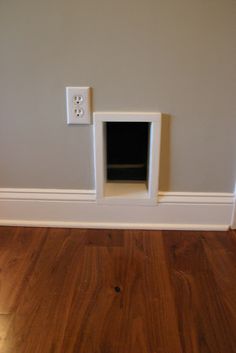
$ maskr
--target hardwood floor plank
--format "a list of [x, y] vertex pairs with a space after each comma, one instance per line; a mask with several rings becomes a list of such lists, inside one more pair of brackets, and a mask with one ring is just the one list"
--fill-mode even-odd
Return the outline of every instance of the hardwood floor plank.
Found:
[[[75, 283], [76, 266], [79, 265], [78, 258], [79, 254], [78, 250], [83, 240], [83, 232], [79, 233], [76, 237], [73, 237], [73, 230], [63, 229], [49, 229], [46, 241], [33, 271], [29, 279], [27, 287], [19, 301], [18, 305], [11, 328], [15, 337], [15, 351], [20, 353], [39, 352], [50, 352], [54, 344], [60, 344], [68, 317], [68, 306], [73, 295], [73, 290]], [[60, 333], [57, 338], [58, 340], [54, 343], [55, 330], [60, 328]], [[62, 312], [62, 316], [57, 314]]]
[[[125, 243], [123, 248], [99, 248], [89, 249], [90, 265], [90, 272], [94, 272], [94, 278], [90, 280], [92, 298], [84, 298], [82, 307], [73, 309], [81, 313], [73, 319], [78, 320], [72, 323], [69, 332], [75, 327], [84, 334], [77, 335], [78, 339], [71, 348], [71, 353], [77, 350], [81, 352], [120, 352], [124, 353], [133, 352], [164, 352], [181, 352], [173, 299], [169, 292], [170, 288], [166, 266], [161, 236], [150, 232], [140, 232], [124, 231]], [[77, 302], [80, 302], [80, 294], [78, 293]], [[159, 283], [158, 276], [164, 280]]]
[[0, 353], [158, 353], [236, 353], [236, 232], [173, 232], [118, 230], [99, 230], [19, 228], [0, 227], [0, 309]]
[[[216, 280], [215, 273], [212, 266], [219, 254], [210, 252], [209, 243], [209, 233], [195, 232], [164, 232], [166, 251], [169, 257], [169, 264], [172, 275], [172, 285], [175, 290], [176, 304], [178, 309], [179, 327], [183, 351], [187, 353], [191, 352], [212, 353], [236, 353], [236, 328], [235, 313], [227, 307], [223, 293], [219, 286], [219, 281]], [[235, 288], [235, 276], [232, 280]], [[222, 237], [229, 236], [223, 232]], [[222, 249], [223, 245], [219, 245], [223, 256]], [[215, 242], [216, 233], [213, 236]]]
[[[87, 243], [87, 239], [91, 238], [91, 231], [84, 231], [50, 230], [25, 291], [19, 302], [8, 337], [14, 336], [15, 350], [20, 353], [39, 352], [71, 353], [76, 352], [122, 353], [135, 352], [139, 353], [150, 352], [177, 353], [181, 352], [173, 298], [170, 292], [170, 284], [165, 259], [161, 234], [128, 231], [119, 233], [123, 241], [123, 247], [118, 240], [118, 246], [104, 246], [104, 239], [96, 246]], [[105, 239], [110, 231], [105, 231]]]
[[216, 287], [224, 312], [224, 316], [221, 320], [224, 327], [225, 335], [224, 333], [225, 339], [231, 336], [231, 340], [232, 350], [236, 351], [236, 238], [234, 237], [232, 232], [217, 232], [213, 233], [210, 233], [201, 237], [206, 255], [215, 279]]
[[8, 314], [13, 312], [18, 301], [18, 298], [27, 282], [29, 273], [33, 270], [33, 266], [45, 239], [46, 229], [18, 228], [0, 227], [0, 314]]
[[124, 244], [124, 239], [123, 230], [113, 230], [115, 229], [105, 231], [102, 229], [91, 229], [93, 230], [88, 230], [86, 234], [86, 245], [89, 246], [97, 246], [110, 247], [123, 246]]
[[7, 340], [7, 336], [9, 332], [9, 330], [12, 320], [12, 315], [10, 314], [0, 314], [0, 352], [3, 352], [12, 350], [12, 343], [14, 338], [12, 336], [11, 340]]

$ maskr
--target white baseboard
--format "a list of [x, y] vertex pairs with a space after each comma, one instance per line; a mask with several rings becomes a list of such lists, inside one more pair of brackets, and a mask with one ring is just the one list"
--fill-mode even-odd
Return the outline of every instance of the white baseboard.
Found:
[[234, 194], [228, 193], [199, 193], [177, 192], [160, 192], [158, 196], [158, 202], [155, 206], [145, 205], [109, 205], [97, 203], [95, 190], [72, 190], [50, 189], [0, 189], [0, 225], [31, 226], [54, 227], [97, 228], [143, 229], [162, 229], [191, 230], [227, 230], [231, 225], [234, 203]]
[[236, 184], [235, 187], [235, 195], [234, 202], [233, 211], [232, 218], [231, 227], [232, 229], [236, 229]]

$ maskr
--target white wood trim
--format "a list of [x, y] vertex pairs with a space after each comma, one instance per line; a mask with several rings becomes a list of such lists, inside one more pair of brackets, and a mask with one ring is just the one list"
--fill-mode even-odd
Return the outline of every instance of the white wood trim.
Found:
[[150, 199], [153, 203], [157, 202], [157, 195], [159, 183], [159, 168], [160, 154], [161, 132], [161, 115], [159, 115], [159, 119], [154, 118], [156, 120], [151, 123], [150, 132], [150, 140], [149, 144], [150, 148], [149, 157], [149, 166], [148, 170], [149, 176], [149, 195]]
[[16, 220], [0, 220], [0, 226], [10, 226], [33, 227], [39, 227], [62, 228], [101, 229], [121, 229], [152, 230], [167, 230], [198, 231], [227, 231], [229, 228], [229, 226], [224, 224], [179, 224], [178, 223], [174, 224], [169, 223], [165, 224], [161, 224], [153, 223], [155, 224], [131, 223], [112, 223], [90, 222], [52, 221], [38, 221]]
[[159, 203], [171, 203], [184, 204], [188, 203], [193, 204], [233, 204], [234, 200], [234, 194], [232, 193], [212, 193], [190, 192], [161, 192], [161, 190], [158, 194], [158, 199]]
[[236, 229], [236, 185], [235, 183], [235, 188], [234, 201], [234, 205], [232, 214], [232, 218], [231, 227], [232, 229]]
[[[109, 204], [146, 204], [155, 205], [157, 201], [157, 197], [159, 174], [160, 147], [161, 137], [161, 120], [162, 116], [161, 113], [150, 113], [122, 112], [118, 113], [114, 112], [96, 112], [94, 115], [94, 150], [95, 172], [95, 180], [98, 202]], [[150, 148], [149, 153], [148, 187], [148, 194], [139, 198], [135, 196], [135, 202], [133, 197], [129, 198], [129, 194], [122, 196], [123, 197], [111, 196], [107, 197], [105, 193], [106, 175], [106, 162], [104, 157], [106, 148], [106, 140], [104, 126], [104, 122], [118, 122], [148, 122], [151, 124], [150, 131], [150, 139], [149, 144]], [[137, 196], [139, 196], [138, 192]]]
[[236, 229], [236, 200], [235, 202], [233, 214], [232, 224], [231, 227], [232, 229]]
[[104, 192], [104, 183], [105, 165], [104, 161], [105, 147], [104, 130], [104, 127], [98, 116], [96, 119], [94, 114], [94, 155], [95, 177], [95, 187], [97, 194], [97, 198], [98, 200], [102, 199]]
[[0, 225], [40, 226], [53, 227], [101, 228], [144, 229], [162, 229], [205, 230], [225, 230], [229, 228], [231, 224], [234, 202], [234, 194], [226, 193], [213, 193], [159, 192], [159, 203], [152, 206], [148, 205], [111, 205], [101, 204], [96, 201], [96, 195], [95, 190], [28, 189], [11, 189], [0, 189]]
[[[96, 190], [94, 189], [87, 190], [83, 189], [82, 190], [76, 189], [51, 189], [29, 188], [0, 188], [0, 200], [30, 200], [37, 201], [35, 200], [52, 201], [96, 201]], [[189, 203], [198, 204], [234, 204], [235, 200], [235, 195], [232, 193], [214, 193], [192, 192], [166, 192], [160, 191], [157, 196], [158, 200], [158, 203], [167, 203], [174, 204], [172, 203], [183, 204]]]
[[83, 190], [61, 189], [35, 189], [31, 188], [27, 189], [23, 188], [0, 188], [0, 200], [30, 200], [35, 201], [39, 200], [46, 201], [81, 201], [79, 202], [85, 201], [87, 202], [96, 200], [96, 195], [95, 190]]
[[112, 121], [127, 122], [127, 121], [134, 122], [155, 122], [159, 123], [162, 114], [159, 112], [96, 112], [93, 114], [96, 119], [97, 122], [108, 122]]

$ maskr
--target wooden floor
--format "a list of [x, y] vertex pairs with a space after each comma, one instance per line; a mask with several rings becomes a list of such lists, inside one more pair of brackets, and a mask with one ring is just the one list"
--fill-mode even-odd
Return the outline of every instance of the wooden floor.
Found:
[[229, 353], [236, 352], [236, 232], [192, 232], [92, 230], [0, 227], [0, 353]]

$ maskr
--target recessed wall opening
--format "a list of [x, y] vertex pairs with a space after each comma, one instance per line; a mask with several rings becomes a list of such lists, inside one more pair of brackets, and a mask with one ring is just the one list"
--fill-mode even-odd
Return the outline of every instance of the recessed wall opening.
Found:
[[127, 181], [131, 181], [135, 182], [140, 181], [147, 181], [148, 173], [148, 155], [149, 133], [150, 123], [146, 122], [106, 122], [106, 165], [107, 181], [114, 182]]
[[160, 135], [161, 125], [161, 113], [94, 113], [95, 149], [95, 170], [97, 199], [101, 202], [116, 203], [151, 204], [155, 204], [157, 199], [158, 180], [159, 170]]

